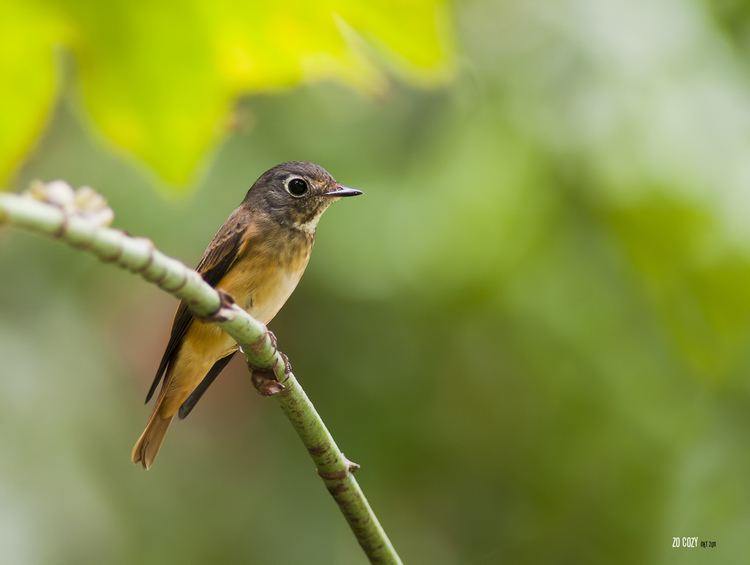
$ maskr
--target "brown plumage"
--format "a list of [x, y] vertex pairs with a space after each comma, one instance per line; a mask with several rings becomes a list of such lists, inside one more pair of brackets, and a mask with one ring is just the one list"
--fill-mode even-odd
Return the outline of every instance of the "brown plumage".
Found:
[[[207, 248], [196, 269], [208, 283], [224, 291], [258, 320], [266, 324], [274, 317], [296, 287], [308, 263], [318, 220], [330, 203], [339, 197], [357, 195], [359, 191], [342, 187], [320, 166], [304, 162], [290, 162], [274, 167], [262, 175], [249, 191], [241, 204], [220, 228]], [[164, 378], [152, 415], [132, 451], [132, 460], [147, 469], [152, 465], [174, 415], [185, 417], [238, 348], [236, 343], [216, 325], [194, 319], [185, 304], [181, 303], [175, 316], [169, 341], [147, 396], [148, 401]], [[302, 192], [302, 181], [307, 189]]]

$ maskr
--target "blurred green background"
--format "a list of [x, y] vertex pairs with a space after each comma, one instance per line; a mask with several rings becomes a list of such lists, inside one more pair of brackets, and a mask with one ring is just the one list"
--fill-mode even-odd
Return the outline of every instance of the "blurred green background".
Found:
[[[98, 51], [69, 29], [71, 52], [58, 51], [58, 95], [41, 137], [27, 137], [35, 146], [7, 186], [19, 190], [36, 178], [91, 185], [104, 194], [116, 212], [115, 226], [151, 238], [165, 251], [193, 265], [216, 229], [262, 171], [283, 160], [319, 161], [342, 182], [366, 190], [366, 197], [336, 204], [321, 222], [314, 256], [300, 287], [271, 325], [301, 380], [347, 456], [363, 465], [358, 478], [405, 562], [434, 564], [555, 563], [735, 563], [744, 560], [750, 528], [750, 449], [750, 348], [750, 8], [734, 0], [569, 0], [557, 3], [469, 0], [451, 5], [386, 3], [360, 48], [371, 63], [332, 72], [303, 71], [252, 84], [255, 66], [221, 96], [251, 91], [237, 102], [227, 136], [205, 134], [230, 105], [206, 119], [199, 99], [181, 103], [201, 76], [184, 76], [196, 60], [187, 52], [182, 67], [160, 66], [150, 76], [163, 87], [151, 98], [148, 83], [138, 85], [149, 112], [108, 97], [139, 63], [110, 68], [109, 90], [91, 91]], [[154, 469], [146, 473], [129, 463], [130, 449], [149, 413], [141, 403], [167, 338], [175, 300], [130, 275], [39, 236], [2, 228], [0, 235], [0, 542], [3, 563], [286, 563], [355, 564], [365, 560], [279, 407], [254, 393], [242, 364], [234, 361], [190, 417], [174, 426]], [[293, 11], [276, 22], [280, 45], [304, 45], [312, 20]], [[118, 18], [178, 26], [182, 9], [164, 4], [161, 15], [119, 2]], [[673, 535], [717, 541], [716, 549], [672, 549]], [[177, 109], [168, 117], [148, 106], [158, 95]], [[90, 26], [103, 16], [84, 3], [74, 3]], [[320, 3], [317, 17], [331, 19], [330, 3]], [[44, 14], [56, 12], [55, 2], [34, 4]], [[180, 147], [182, 136], [195, 135], [197, 145]], [[6, 81], [5, 95], [24, 96]], [[133, 40], [123, 31], [111, 44]], [[219, 58], [231, 70], [241, 63]]]

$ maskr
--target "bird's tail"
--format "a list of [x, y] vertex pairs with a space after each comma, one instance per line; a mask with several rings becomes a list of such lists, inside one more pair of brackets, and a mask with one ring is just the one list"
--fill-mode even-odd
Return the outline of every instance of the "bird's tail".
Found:
[[159, 403], [157, 405], [143, 432], [135, 444], [133, 448], [131, 456], [133, 463], [141, 463], [146, 470], [152, 466], [164, 439], [165, 435], [172, 420], [173, 416], [165, 417], [160, 416]]

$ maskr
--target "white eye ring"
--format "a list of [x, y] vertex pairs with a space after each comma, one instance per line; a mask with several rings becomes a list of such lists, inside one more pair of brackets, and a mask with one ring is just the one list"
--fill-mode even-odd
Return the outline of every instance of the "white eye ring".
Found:
[[286, 191], [293, 197], [296, 198], [300, 198], [304, 196], [308, 193], [309, 189], [309, 183], [303, 178], [296, 176], [288, 178], [285, 184]]

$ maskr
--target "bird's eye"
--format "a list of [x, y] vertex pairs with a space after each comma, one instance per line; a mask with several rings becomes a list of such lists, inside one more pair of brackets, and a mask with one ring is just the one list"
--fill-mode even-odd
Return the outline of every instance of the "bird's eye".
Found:
[[300, 178], [292, 178], [287, 184], [287, 190], [292, 196], [296, 197], [300, 197], [306, 194], [309, 188], [308, 183], [304, 180]]

